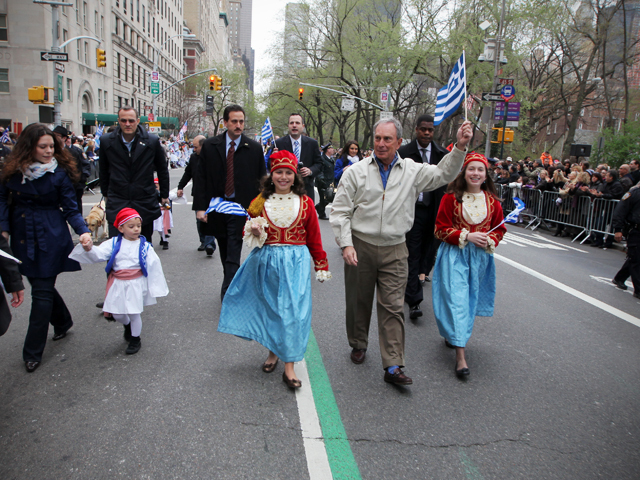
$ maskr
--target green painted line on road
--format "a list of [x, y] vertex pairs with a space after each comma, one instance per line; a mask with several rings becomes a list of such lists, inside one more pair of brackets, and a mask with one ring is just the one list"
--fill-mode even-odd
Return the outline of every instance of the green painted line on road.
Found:
[[461, 462], [465, 470], [465, 475], [468, 479], [473, 480], [483, 480], [483, 477], [479, 470], [472, 461], [467, 455], [462, 448], [459, 448], [458, 451]]
[[324, 366], [317, 342], [313, 330], [311, 330], [305, 358], [317, 412], [321, 427], [328, 459], [332, 474], [334, 480], [350, 479], [360, 480], [361, 477], [357, 463], [353, 455], [333, 392], [328, 375]]

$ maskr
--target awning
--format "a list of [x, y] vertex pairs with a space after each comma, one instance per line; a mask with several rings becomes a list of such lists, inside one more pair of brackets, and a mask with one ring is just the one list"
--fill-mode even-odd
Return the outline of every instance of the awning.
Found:
[[[82, 113], [83, 125], [92, 126], [96, 126], [96, 120], [99, 124], [103, 124], [106, 126], [116, 125], [118, 117], [117, 114], [106, 114]], [[161, 128], [166, 129], [175, 129], [180, 127], [178, 125], [179, 121], [177, 117], [158, 117], [157, 121], [161, 121]], [[140, 116], [140, 123], [148, 123], [148, 117], [146, 116]]]

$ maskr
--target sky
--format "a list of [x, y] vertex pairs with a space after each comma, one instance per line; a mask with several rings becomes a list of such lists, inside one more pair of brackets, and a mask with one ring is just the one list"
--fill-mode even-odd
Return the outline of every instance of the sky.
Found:
[[252, 38], [251, 36], [252, 47], [255, 51], [255, 93], [265, 93], [268, 87], [267, 83], [260, 80], [261, 75], [268, 71], [270, 65], [272, 60], [268, 54], [268, 50], [273, 43], [274, 34], [284, 32], [284, 10], [287, 3], [298, 3], [294, 0], [253, 0], [252, 5]]

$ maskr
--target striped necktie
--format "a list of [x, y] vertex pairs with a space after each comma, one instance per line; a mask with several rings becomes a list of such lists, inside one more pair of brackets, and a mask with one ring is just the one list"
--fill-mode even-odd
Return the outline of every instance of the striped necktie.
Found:
[[299, 163], [300, 159], [300, 145], [298, 140], [295, 140], [294, 143], [294, 152], [293, 152]]
[[234, 162], [235, 142], [231, 141], [226, 158], [226, 172], [225, 195], [228, 199], [232, 196], [235, 190], [234, 183]]

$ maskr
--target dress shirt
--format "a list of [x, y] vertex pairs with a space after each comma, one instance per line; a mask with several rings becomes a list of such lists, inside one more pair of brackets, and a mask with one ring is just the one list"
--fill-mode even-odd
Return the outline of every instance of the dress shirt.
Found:
[[124, 137], [125, 136], [121, 135], [122, 141], [130, 153], [131, 151], [133, 142], [134, 142], [136, 137], [134, 135], [134, 137], [131, 141], [127, 142]]
[[373, 156], [377, 163], [379, 168], [382, 181], [383, 185], [383, 188], [386, 189], [386, 187], [388, 179], [390, 172], [397, 161], [398, 157], [397, 152], [394, 159], [391, 163], [388, 168], [388, 169], [385, 170], [385, 166], [379, 161], [375, 155], [375, 153]]

